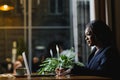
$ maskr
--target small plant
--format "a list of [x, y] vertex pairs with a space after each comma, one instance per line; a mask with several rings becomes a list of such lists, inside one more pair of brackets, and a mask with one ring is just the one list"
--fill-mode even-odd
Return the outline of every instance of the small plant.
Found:
[[60, 66], [60, 67], [65, 68], [71, 68], [73, 65], [74, 64], [73, 59], [68, 57], [64, 55], [60, 55], [60, 57], [58, 58], [46, 58], [45, 62], [44, 60], [43, 63], [39, 66], [42, 67], [38, 70], [38, 74], [42, 74], [55, 73], [55, 69]]
[[58, 66], [59, 67], [66, 69], [72, 68], [74, 65], [75, 64], [79, 65], [80, 66], [84, 66], [83, 63], [79, 62], [75, 63], [74, 58], [75, 60], [75, 52], [74, 54], [73, 50], [69, 49], [71, 50], [66, 50], [59, 54], [60, 55], [56, 58], [55, 58], [51, 56], [51, 58], [46, 58], [45, 62], [44, 60], [42, 64], [40, 64], [40, 69], [36, 72], [41, 75], [50, 74], [52, 73], [55, 74], [55, 70]]

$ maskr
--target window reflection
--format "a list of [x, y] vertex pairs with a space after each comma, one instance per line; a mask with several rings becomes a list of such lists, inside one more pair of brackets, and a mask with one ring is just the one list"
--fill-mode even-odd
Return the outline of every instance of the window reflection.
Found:
[[[69, 14], [69, 0], [40, 0], [39, 4], [38, 5], [38, 0], [31, 0], [33, 1], [32, 4], [32, 34], [29, 36], [32, 36], [32, 54], [40, 56], [41, 55], [41, 51], [39, 50], [40, 46], [44, 47], [45, 50], [46, 48], [50, 42], [59, 40], [63, 41], [66, 45], [66, 47], [70, 47], [71, 45], [70, 40], [71, 42], [71, 36], [70, 38], [71, 32], [69, 22], [70, 15]], [[15, 1], [13, 0], [15, 4], [15, 9], [13, 10], [4, 12], [0, 11], [0, 22], [1, 20], [0, 26], [0, 30], [1, 34], [0, 41], [1, 46], [5, 45], [4, 46], [4, 48], [1, 48], [0, 51], [1, 55], [0, 55], [3, 59], [1, 60], [4, 60], [5, 57], [12, 57], [12, 45], [13, 41], [17, 41], [17, 45], [19, 41], [22, 38], [26, 44], [26, 45], [28, 44], [28, 28], [29, 30], [28, 21], [28, 15], [29, 17], [28, 10], [28, 4], [29, 0], [26, 0], [26, 3], [25, 5], [24, 2], [25, 0], [19, 0]], [[26, 21], [26, 26], [24, 26], [25, 18], [25, 17], [27, 18]], [[25, 13], [24, 11], [26, 8], [26, 15], [23, 14]], [[22, 53], [19, 49], [20, 52], [17, 52], [21, 54]], [[43, 54], [46, 53], [42, 51]], [[26, 47], [24, 45], [22, 46]], [[26, 39], [24, 39], [25, 37]], [[8, 54], [9, 52], [9, 56]]]
[[64, 12], [64, 8], [66, 8], [62, 5], [64, 5], [65, 1], [61, 0], [49, 0], [49, 4], [48, 2], [49, 6], [48, 10], [49, 8], [49, 13], [55, 15], [60, 15]]
[[[23, 41], [20, 46], [22, 47], [18, 53], [22, 54], [21, 50], [22, 51], [28, 48], [28, 44], [29, 40], [28, 37], [31, 36], [32, 39], [30, 40], [33, 41], [29, 44], [32, 44], [32, 56], [36, 56], [40, 57], [46, 54], [47, 54], [47, 48], [51, 42], [55, 41], [59, 41], [57, 40], [64, 42], [65, 48], [69, 48], [74, 47], [73, 44], [74, 43], [73, 38], [73, 31], [72, 31], [74, 27], [70, 24], [72, 24], [72, 19], [71, 14], [73, 13], [70, 13], [71, 8], [70, 0], [32, 0], [32, 14], [30, 15], [28, 13], [28, 2], [31, 0], [13, 0], [13, 1], [15, 4], [15, 9], [11, 11], [4, 12], [0, 11], [0, 46], [3, 46], [1, 47], [0, 48], [0, 56], [3, 61], [6, 57], [12, 57], [12, 45], [13, 41], [17, 41], [18, 42], [22, 39]], [[86, 22], [82, 22], [84, 21], [88, 21], [89, 15], [88, 2], [87, 5], [83, 5], [81, 4], [84, 4], [84, 0], [81, 3], [81, 0], [78, 0], [77, 5], [78, 12], [79, 14], [77, 15], [78, 19], [78, 30], [79, 28], [78, 34], [80, 38], [79, 39], [78, 48], [79, 46], [79, 52], [82, 53], [87, 50], [83, 50], [86, 44], [84, 42], [83, 32], [85, 25]], [[28, 16], [32, 16], [32, 24], [31, 33], [29, 36], [28, 33], [30, 26], [28, 26]], [[24, 4], [24, 1], [26, 1], [26, 4]], [[25, 10], [26, 8], [26, 12], [24, 12]], [[86, 8], [85, 6], [86, 6], [88, 7]], [[23, 45], [26, 44], [26, 46]], [[26, 52], [29, 53], [29, 52], [30, 51]]]
[[[69, 7], [68, 3], [69, 1], [66, 2], [66, 0], [41, 0], [41, 1], [40, 5], [36, 6], [37, 7], [33, 9], [33, 16], [32, 14], [33, 18], [32, 16], [33, 20], [33, 24], [34, 28], [36, 26], [62, 26], [60, 27], [64, 26], [68, 26], [69, 24], [69, 16], [70, 18], [69, 13]], [[64, 5], [66, 6], [63, 6]]]

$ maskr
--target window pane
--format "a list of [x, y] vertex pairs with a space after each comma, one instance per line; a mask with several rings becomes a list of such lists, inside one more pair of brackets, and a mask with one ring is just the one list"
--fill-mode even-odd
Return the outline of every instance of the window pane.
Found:
[[[15, 3], [13, 5], [14, 9], [12, 10], [6, 11], [0, 10], [0, 20], [1, 24], [0, 22], [0, 27], [7, 26], [8, 27], [9, 26], [10, 27], [14, 27], [12, 26], [17, 27], [21, 26], [21, 28], [24, 24], [24, 16], [22, 10], [23, 12], [23, 7], [21, 6], [19, 1], [17, 0], [12, 0], [12, 3]], [[1, 6], [1, 5], [0, 4], [0, 6]]]
[[18, 53], [16, 55], [22, 54], [20, 53], [22, 50], [22, 48], [25, 46], [20, 46], [18, 45], [21, 40], [24, 40], [24, 32], [23, 31], [25, 30], [21, 29], [0, 29], [0, 47], [1, 45], [0, 50], [0, 54], [1, 60], [3, 60], [8, 57], [11, 58], [12, 58], [12, 56], [13, 42], [16, 41], [17, 43], [16, 49], [17, 48], [18, 50], [18, 47], [20, 52], [16, 52]]
[[57, 0], [50, 0], [50, 4], [49, 2], [50, 8], [50, 13], [55, 13], [56, 1]]
[[41, 57], [39, 56], [44, 55], [45, 57], [46, 53], [48, 56], [49, 54], [47, 50], [48, 47], [50, 43], [60, 41], [61, 43], [62, 41], [64, 45], [64, 49], [69, 49], [71, 45], [70, 42], [70, 33], [69, 35], [70, 31], [66, 29], [33, 29], [33, 33], [32, 38], [33, 40], [32, 41], [33, 45], [32, 43], [33, 47], [32, 46], [33, 51], [33, 56], [37, 56]]
[[86, 33], [84, 31], [87, 23], [89, 22], [90, 18], [90, 13], [89, 4], [89, 0], [83, 1], [85, 0], [80, 0], [82, 1], [78, 1], [77, 4], [77, 10], [78, 16], [77, 14], [78, 26], [78, 36], [79, 34], [78, 39], [79, 43], [78, 41], [78, 47], [79, 55], [82, 56], [83, 63], [84, 61], [86, 64], [88, 57], [89, 53], [88, 55], [89, 52], [88, 45], [86, 43], [84, 35], [85, 37], [84, 33]]
[[[32, 15], [32, 19], [33, 23], [32, 23], [34, 27], [37, 26], [62, 26], [60, 27], [64, 26], [62, 27], [69, 26], [69, 17], [70, 19], [69, 12], [69, 5], [66, 3], [70, 3], [65, 1], [66, 0], [62, 1], [58, 1], [61, 3], [57, 4], [57, 1], [59, 0], [41, 0], [40, 5], [39, 5], [32, 9], [33, 10], [32, 13], [33, 11]], [[62, 12], [65, 12], [61, 14], [60, 12], [60, 15], [58, 11], [59, 11], [63, 10], [61, 9], [64, 8], [65, 11]], [[66, 4], [66, 6], [63, 7], [63, 6], [63, 2], [65, 6]], [[60, 5], [61, 5], [61, 7], [57, 7]]]
[[64, 0], [58, 0], [58, 12], [61, 13], [63, 12], [63, 3], [66, 3], [62, 1]]
[[23, 20], [22, 16], [18, 15], [17, 16], [13, 14], [14, 12], [13, 13], [5, 12], [0, 12], [0, 20], [1, 24], [0, 22], [0, 27], [7, 26], [12, 27], [10, 26], [14, 27], [12, 26], [17, 27], [23, 25]]
[[[60, 42], [63, 42], [64, 48], [65, 49], [71, 49], [69, 48], [74, 47], [73, 45], [74, 41], [73, 36], [73, 30], [74, 26], [72, 24], [73, 19], [72, 10], [70, 7], [73, 5], [69, 2], [73, 0], [40, 0], [40, 4], [38, 1], [39, 0], [32, 0], [32, 4], [32, 8], [30, 7], [32, 11], [32, 13], [30, 14], [28, 10], [29, 10], [29, 1], [31, 1], [31, 0], [26, 0], [26, 7], [24, 6], [24, 2], [25, 0], [12, 0], [15, 4], [15, 9], [10, 11], [0, 11], [0, 45], [3, 47], [0, 47], [0, 56], [2, 60], [5, 60], [6, 57], [12, 57], [13, 42], [15, 41], [17, 42], [17, 46], [18, 54], [24, 51], [30, 47], [27, 45], [31, 44], [32, 46], [33, 47], [29, 49], [32, 50], [32, 54], [30, 54], [33, 58], [33, 56], [37, 56], [41, 57], [42, 55], [49, 56], [50, 56], [48, 48], [52, 43]], [[85, 22], [86, 24], [89, 20], [89, 3], [85, 3], [84, 5], [84, 0], [77, 0], [77, 10], [78, 16], [77, 14], [78, 22], [78, 33], [77, 31], [79, 38], [78, 46], [79, 48], [79, 52], [82, 53], [87, 52], [87, 49], [85, 49], [86, 45], [84, 41], [84, 34]], [[29, 22], [30, 16], [32, 16], [32, 22], [30, 23]], [[29, 24], [33, 24], [29, 26], [33, 27], [31, 29], [28, 25], [28, 24]], [[28, 30], [30, 30], [32, 34], [29, 34]], [[32, 42], [30, 43], [29, 44], [29, 39]], [[89, 1], [90, 0], [85, 0], [85, 1]], [[23, 11], [26, 9], [26, 12]], [[25, 46], [23, 45], [28, 44]], [[31, 39], [28, 38], [33, 38]]]

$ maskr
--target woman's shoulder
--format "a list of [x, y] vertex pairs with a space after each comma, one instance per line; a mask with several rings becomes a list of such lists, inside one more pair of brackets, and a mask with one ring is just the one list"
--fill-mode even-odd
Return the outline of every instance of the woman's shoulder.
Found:
[[105, 55], [104, 53], [104, 55], [108, 57], [114, 58], [118, 59], [116, 58], [120, 58], [120, 56], [116, 48], [112, 46], [107, 46], [104, 50]]

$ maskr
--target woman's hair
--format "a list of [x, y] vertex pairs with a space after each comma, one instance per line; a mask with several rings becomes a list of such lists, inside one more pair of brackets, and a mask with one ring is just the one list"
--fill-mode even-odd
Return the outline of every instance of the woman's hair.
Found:
[[104, 22], [100, 20], [94, 20], [87, 24], [87, 27], [90, 27], [92, 31], [93, 34], [95, 35], [96, 39], [103, 43], [104, 45], [108, 45], [112, 43], [113, 39], [112, 41], [113, 37], [112, 39], [112, 32], [109, 26]]

